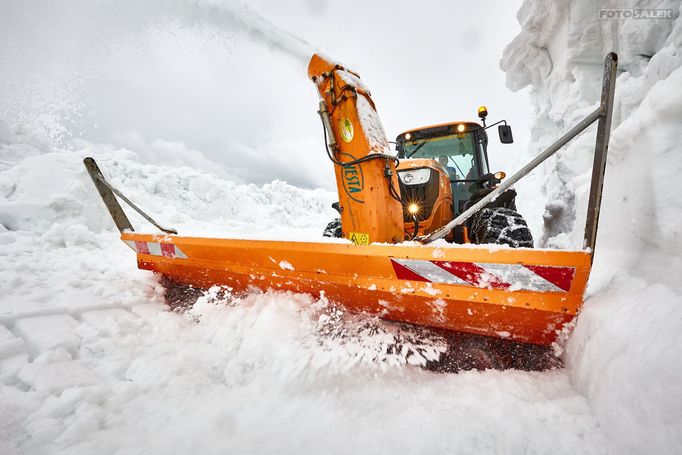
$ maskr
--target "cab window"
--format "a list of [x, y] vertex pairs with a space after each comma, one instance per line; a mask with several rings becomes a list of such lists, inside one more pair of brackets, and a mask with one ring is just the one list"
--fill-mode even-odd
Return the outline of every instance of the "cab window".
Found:
[[480, 174], [476, 157], [476, 147], [478, 146], [474, 141], [474, 136], [470, 133], [464, 133], [462, 134], [455, 134], [408, 142], [408, 140], [402, 144], [402, 148], [403, 156], [409, 158], [429, 158], [441, 162], [447, 169], [450, 176], [451, 180], [476, 180]]

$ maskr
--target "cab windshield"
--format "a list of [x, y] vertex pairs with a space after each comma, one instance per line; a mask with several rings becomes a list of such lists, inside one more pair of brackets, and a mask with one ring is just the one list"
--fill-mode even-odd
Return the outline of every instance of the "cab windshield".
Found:
[[472, 181], [476, 180], [480, 174], [476, 160], [476, 145], [472, 133], [463, 133], [461, 134], [455, 134], [415, 141], [405, 141], [402, 145], [403, 156], [410, 158], [429, 158], [440, 162], [447, 170], [450, 177], [451, 181], [471, 180]]

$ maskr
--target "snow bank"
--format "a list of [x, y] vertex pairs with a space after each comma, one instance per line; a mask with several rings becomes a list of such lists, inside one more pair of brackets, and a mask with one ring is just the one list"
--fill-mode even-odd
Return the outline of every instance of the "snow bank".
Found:
[[[19, 135], [13, 143], [0, 145], [1, 162], [6, 167], [0, 177], [0, 222], [6, 229], [45, 232], [56, 229], [60, 225], [73, 225], [77, 223], [96, 233], [113, 228], [111, 222], [81, 162], [85, 156], [93, 156], [110, 182], [160, 221], [174, 226], [186, 235], [210, 234], [216, 236], [257, 238], [278, 228], [274, 234], [276, 238], [286, 238], [290, 235], [302, 240], [318, 238], [327, 222], [337, 214], [330, 206], [337, 196], [323, 189], [311, 190], [300, 189], [279, 181], [264, 185], [240, 184], [185, 167], [163, 167], [140, 164], [135, 153], [123, 149], [113, 150], [108, 146], [87, 145], [87, 150], [67, 151], [53, 148], [29, 135]], [[133, 224], [144, 229], [155, 229], [130, 210]]]
[[[110, 218], [82, 164], [84, 156], [93, 155], [110, 181], [162, 223], [176, 227], [182, 234], [251, 238], [291, 238], [305, 240], [318, 237], [335, 212], [329, 207], [335, 196], [326, 190], [303, 190], [278, 181], [261, 186], [236, 184], [213, 175], [186, 168], [159, 167], [140, 164], [134, 153], [105, 146], [90, 145], [87, 150], [70, 151], [54, 148], [33, 134], [9, 129], [3, 137], [11, 139], [0, 144], [0, 234], [0, 254], [9, 260], [2, 261], [0, 279], [4, 312], [27, 312], [84, 305], [100, 302], [106, 306], [108, 297], [115, 297], [117, 303], [143, 300], [149, 286], [147, 274], [136, 272], [134, 258], [121, 246]], [[128, 214], [135, 228], [152, 232], [157, 230], [129, 209]], [[118, 286], [127, 281], [129, 289], [121, 294]], [[96, 284], [107, 275], [110, 281]]]
[[[679, 1], [625, 2], [557, 2], [525, 1], [518, 16], [522, 31], [506, 50], [500, 64], [507, 73], [507, 85], [514, 90], [530, 85], [536, 118], [532, 130], [533, 145], [524, 161], [535, 155], [597, 105], [603, 58], [610, 50], [620, 54], [613, 125], [594, 268], [585, 306], [567, 346], [566, 360], [573, 385], [588, 398], [601, 425], [623, 452], [674, 453], [682, 444], [682, 357], [677, 354], [682, 326], [679, 273], [682, 268], [682, 195], [675, 187], [682, 169], [682, 53], [682, 24]], [[541, 242], [550, 246], [579, 246], [583, 234], [595, 132], [594, 126], [519, 186], [519, 204]], [[674, 20], [600, 20], [599, 8], [673, 8]], [[543, 199], [526, 196], [541, 187]]]

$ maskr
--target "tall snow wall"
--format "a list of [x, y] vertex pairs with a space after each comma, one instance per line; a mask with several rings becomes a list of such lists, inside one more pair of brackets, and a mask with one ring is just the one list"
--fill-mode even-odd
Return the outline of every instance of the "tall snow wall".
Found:
[[[505, 50], [500, 65], [507, 74], [507, 86], [514, 91], [528, 86], [535, 117], [531, 129], [531, 144], [523, 161], [535, 155], [597, 107], [605, 54], [614, 50], [620, 58], [612, 129], [594, 268], [584, 308], [566, 345], [565, 361], [575, 388], [588, 398], [599, 421], [609, 436], [627, 453], [667, 453], [682, 446], [682, 354], [682, 302], [679, 276], [682, 271], [682, 192], [678, 189], [682, 168], [682, 24], [679, 1], [628, 2], [579, 0], [525, 0], [517, 15], [522, 30]], [[582, 241], [596, 129], [594, 125], [519, 185], [519, 205], [541, 245], [552, 247], [579, 247]], [[670, 11], [653, 13], [672, 18], [646, 19], [608, 19], [608, 15], [631, 15], [623, 9], [642, 8]]]

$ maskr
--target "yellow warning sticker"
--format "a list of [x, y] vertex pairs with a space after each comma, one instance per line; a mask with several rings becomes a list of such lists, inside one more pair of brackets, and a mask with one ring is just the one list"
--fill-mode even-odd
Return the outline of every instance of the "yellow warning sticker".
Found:
[[354, 244], [363, 245], [367, 245], [370, 243], [369, 240], [369, 234], [364, 233], [350, 232], [348, 237]]
[[348, 118], [344, 117], [339, 120], [339, 129], [342, 140], [347, 143], [351, 142], [354, 136], [354, 131], [353, 124]]

